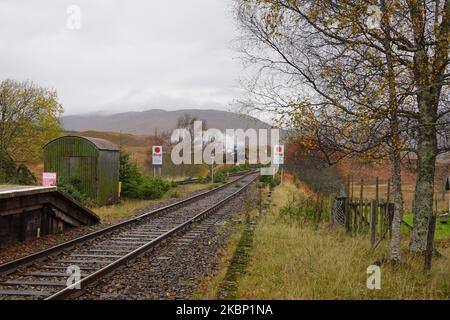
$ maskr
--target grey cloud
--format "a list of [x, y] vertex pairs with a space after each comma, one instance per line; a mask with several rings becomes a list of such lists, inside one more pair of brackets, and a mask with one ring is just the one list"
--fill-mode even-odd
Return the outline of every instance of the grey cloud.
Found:
[[[140, 0], [125, 1], [121, 0], [57, 0], [2, 0], [0, 4], [0, 35], [2, 42], [0, 49], [0, 73], [2, 77], [20, 80], [30, 79], [41, 85], [56, 89], [68, 115], [93, 111], [140, 110], [151, 108], [176, 109], [190, 107], [226, 109], [233, 100], [241, 94], [236, 84], [241, 71], [240, 63], [232, 58], [236, 55], [231, 49], [231, 42], [235, 36], [229, 0], [174, 0], [170, 1]], [[73, 3], [82, 9], [82, 28], [76, 32], [66, 28], [66, 8]]]

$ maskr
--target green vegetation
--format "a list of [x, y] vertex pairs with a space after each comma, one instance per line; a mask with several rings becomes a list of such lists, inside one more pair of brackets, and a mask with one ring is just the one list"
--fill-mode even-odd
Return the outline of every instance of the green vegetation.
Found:
[[320, 223], [324, 218], [328, 216], [329, 208], [324, 204], [328, 203], [322, 199], [316, 199], [312, 197], [308, 197], [300, 193], [296, 194], [293, 194], [291, 200], [289, 200], [287, 204], [280, 208], [279, 213], [280, 218], [289, 223], [310, 223], [308, 222]]
[[249, 170], [253, 168], [254, 166], [247, 164], [243, 164], [239, 165], [235, 165], [227, 167], [221, 168], [220, 171], [225, 174], [230, 173], [235, 173]]
[[[5, 80], [0, 83], [1, 110], [0, 123], [0, 183], [28, 185], [33, 185], [37, 183], [37, 179], [24, 163], [33, 164], [39, 161], [42, 157], [42, 147], [46, 142], [63, 134], [63, 131], [59, 119], [62, 112], [62, 106], [58, 103], [56, 92], [51, 90], [39, 87], [31, 82], [19, 82], [12, 80]], [[17, 163], [23, 163], [18, 166]]]
[[24, 185], [33, 185], [37, 184], [37, 179], [25, 164], [21, 164], [17, 167], [13, 159], [4, 152], [0, 151], [0, 182], [2, 183]]
[[140, 172], [137, 164], [129, 161], [129, 154], [125, 153], [121, 153], [120, 176], [120, 181], [122, 181], [122, 196], [127, 198], [136, 199], [160, 199], [170, 188], [175, 186], [175, 183], [164, 179], [160, 177], [149, 177]]
[[82, 191], [81, 182], [78, 178], [73, 178], [69, 180], [61, 179], [59, 179], [57, 185], [59, 190], [62, 191], [70, 196], [77, 201], [84, 205], [89, 207], [93, 207], [97, 205], [93, 199], [92, 199], [88, 196]]
[[[446, 223], [442, 223], [443, 220], [438, 216], [436, 224], [435, 233], [435, 239], [439, 240], [446, 239], [450, 239], [450, 220], [448, 217], [446, 221]], [[413, 225], [413, 217], [412, 213], [408, 213], [403, 215], [403, 220], [409, 224], [409, 225]], [[402, 224], [402, 233], [407, 234], [405, 235], [410, 235], [411, 233], [410, 229], [406, 226]]]
[[281, 183], [280, 177], [277, 175], [275, 177], [270, 175], [263, 175], [262, 177], [261, 175], [259, 181], [263, 184], [272, 188], [276, 187], [277, 186]]
[[[242, 164], [244, 165], [236, 165], [228, 167], [224, 167], [219, 169], [214, 170], [214, 179], [213, 183], [225, 183], [229, 174], [234, 173], [245, 171], [251, 169], [251, 166], [247, 164]], [[206, 176], [202, 176], [198, 178], [198, 183], [202, 184], [211, 183], [211, 173], [209, 172]]]
[[0, 91], [2, 111], [2, 116], [0, 122], [0, 149], [2, 153], [6, 153], [10, 158], [17, 162], [35, 162], [41, 159], [42, 155], [42, 147], [46, 142], [63, 134], [59, 118], [63, 110], [61, 105], [58, 101], [57, 95], [55, 91], [40, 87], [33, 83], [28, 81], [24, 82], [19, 82], [12, 80], [5, 80], [0, 83]]
[[[219, 170], [220, 171], [214, 172], [213, 184], [214, 183], [225, 183], [227, 180], [227, 178], [223, 172]], [[209, 174], [203, 177], [199, 177], [198, 182], [198, 183], [203, 184], [211, 183], [211, 173], [209, 173]]]

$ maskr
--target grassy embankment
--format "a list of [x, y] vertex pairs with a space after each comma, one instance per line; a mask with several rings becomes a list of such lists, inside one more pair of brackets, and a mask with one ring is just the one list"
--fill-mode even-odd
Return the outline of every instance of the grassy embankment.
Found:
[[187, 185], [181, 185], [173, 188], [166, 193], [161, 199], [152, 200], [122, 199], [118, 204], [94, 208], [92, 209], [101, 219], [102, 223], [110, 223], [114, 222], [119, 219], [125, 218], [131, 216], [136, 212], [143, 209], [157, 204], [163, 201], [173, 198], [177, 198], [189, 193], [205, 190], [211, 188], [210, 184], [191, 184]]
[[[252, 247], [250, 251], [250, 260], [237, 280], [235, 298], [240, 299], [442, 299], [450, 299], [450, 243], [448, 239], [438, 241], [438, 249], [446, 258], [434, 259], [431, 275], [426, 276], [422, 273], [423, 259], [409, 254], [407, 250], [408, 240], [406, 236], [402, 241], [403, 253], [403, 263], [400, 269], [394, 272], [388, 263], [382, 265], [381, 290], [369, 290], [366, 286], [367, 277], [366, 272], [368, 266], [383, 257], [389, 258], [389, 241], [383, 241], [376, 250], [370, 249], [368, 237], [363, 235], [350, 237], [339, 228], [327, 229], [325, 222], [316, 230], [314, 224], [297, 221], [287, 221], [278, 210], [288, 204], [293, 195], [301, 192], [291, 183], [278, 187], [275, 191], [270, 212], [259, 222], [254, 234]], [[216, 298], [226, 276], [229, 262], [235, 258], [234, 254], [241, 238], [242, 229], [237, 231], [230, 240], [220, 260], [221, 270], [213, 277], [204, 279], [195, 298], [211, 299]]]

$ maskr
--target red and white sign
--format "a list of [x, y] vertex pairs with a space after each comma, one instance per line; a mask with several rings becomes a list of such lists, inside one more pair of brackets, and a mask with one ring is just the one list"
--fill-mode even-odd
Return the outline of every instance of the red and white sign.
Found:
[[163, 164], [162, 159], [163, 154], [162, 150], [162, 146], [153, 146], [152, 149], [152, 164], [155, 165], [161, 165]]
[[283, 165], [284, 163], [284, 145], [275, 145], [273, 149], [273, 165]]
[[42, 177], [43, 185], [43, 186], [47, 187], [52, 186], [56, 186], [57, 182], [57, 175], [56, 173], [44, 172]]

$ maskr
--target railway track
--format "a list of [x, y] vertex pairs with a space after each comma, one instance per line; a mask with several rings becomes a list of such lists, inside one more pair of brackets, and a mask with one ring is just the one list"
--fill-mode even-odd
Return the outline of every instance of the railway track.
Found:
[[230, 182], [212, 190], [204, 192], [189, 198], [155, 210], [106, 228], [31, 255], [0, 265], [0, 300], [17, 299], [34, 299], [57, 300], [81, 295], [86, 288], [93, 285], [100, 279], [106, 276], [154, 248], [166, 240], [180, 234], [194, 224], [199, 222], [213, 213], [240, 193], [258, 177], [257, 172], [250, 172]]
[[[199, 178], [190, 178], [185, 180], [179, 181], [176, 182], [177, 185], [187, 185], [197, 183], [199, 180]], [[233, 177], [242, 175], [247, 174], [253, 171], [254, 170], [245, 170], [247, 171], [243, 171], [231, 173], [228, 174], [228, 177]]]

